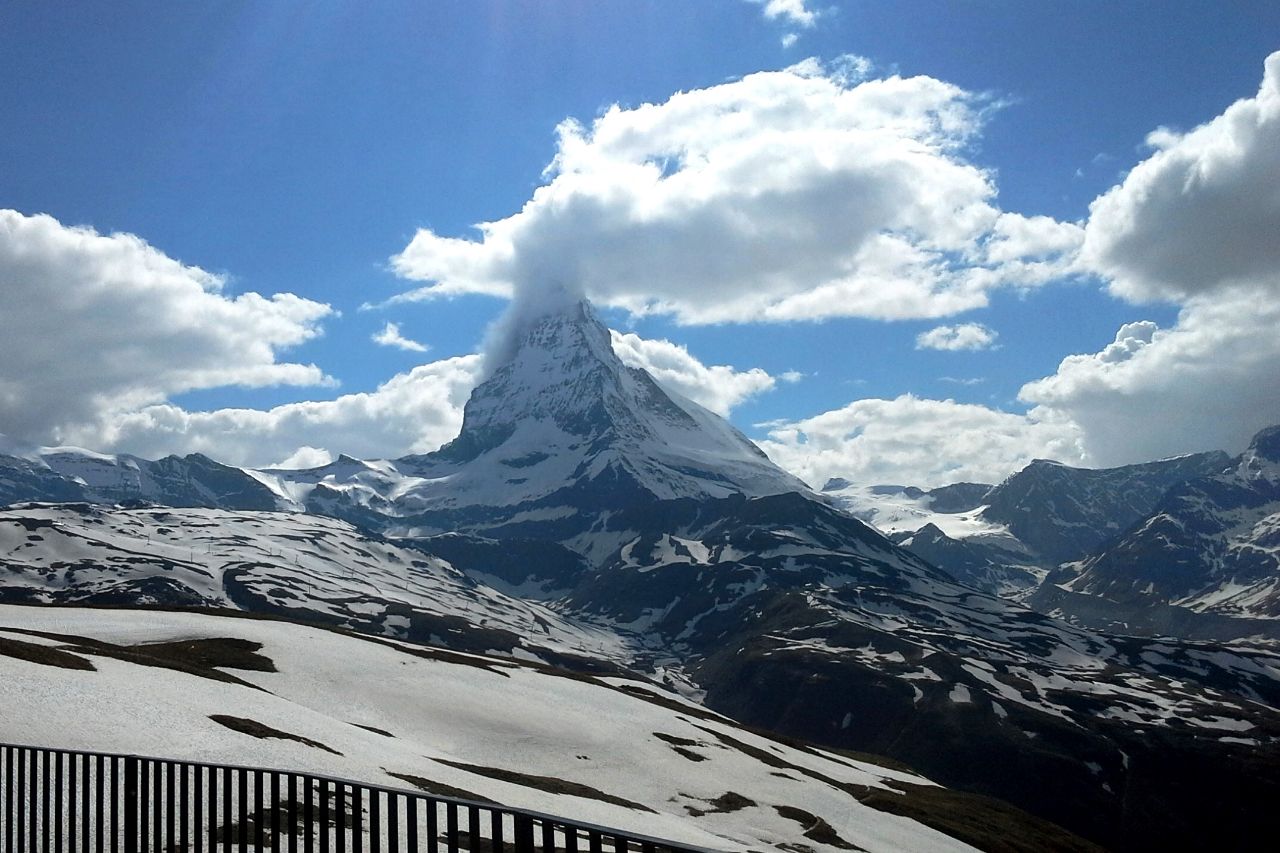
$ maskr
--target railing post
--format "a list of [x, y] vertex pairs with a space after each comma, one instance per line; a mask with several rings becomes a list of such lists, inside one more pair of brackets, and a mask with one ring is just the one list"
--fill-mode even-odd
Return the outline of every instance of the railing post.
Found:
[[532, 818], [525, 815], [516, 814], [515, 819], [515, 853], [534, 853], [534, 830]]
[[127, 756], [124, 760], [125, 764], [124, 781], [124, 847], [125, 853], [139, 853], [138, 823], [140, 802], [139, 791], [139, 758], [135, 756]]

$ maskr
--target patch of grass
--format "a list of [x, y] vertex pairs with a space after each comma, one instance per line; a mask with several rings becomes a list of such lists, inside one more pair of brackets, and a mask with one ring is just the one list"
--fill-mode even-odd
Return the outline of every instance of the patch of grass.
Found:
[[731, 813], [747, 807], [757, 806], [756, 802], [735, 792], [730, 791], [712, 800], [701, 800], [709, 804], [709, 808], [701, 809], [685, 806], [690, 815], [694, 817], [700, 817], [706, 814], [719, 813]]
[[706, 756], [702, 755], [684, 747], [676, 746], [671, 747], [676, 753], [690, 761], [699, 762], [708, 760]]
[[642, 804], [609, 794], [587, 785], [553, 777], [526, 774], [501, 768], [486, 767], [437, 758], [436, 762], [475, 774], [547, 792], [591, 799], [645, 812], [655, 813], [653, 809]]
[[1063, 853], [1102, 853], [1102, 848], [1071, 833], [1056, 824], [1029, 814], [999, 799], [940, 787], [894, 782], [896, 787], [903, 789], [902, 795], [878, 788], [867, 788], [853, 795], [862, 803], [878, 810], [912, 819], [990, 853], [1029, 853], [1033, 851], [1059, 851]]
[[687, 748], [702, 745], [697, 741], [660, 732], [653, 732], [654, 736], [670, 745], [675, 752], [688, 760], [696, 762], [705, 761], [707, 757]]
[[661, 732], [653, 732], [654, 736], [672, 745], [679, 746], [690, 747], [699, 745], [698, 741], [691, 739], [668, 734]]
[[1052, 851], [1059, 853], [1100, 853], [1101, 848], [1049, 821], [1039, 818], [998, 799], [935, 786], [896, 782], [892, 783], [901, 793], [874, 787], [839, 781], [823, 774], [786, 761], [768, 751], [752, 746], [720, 732], [697, 726], [725, 744], [772, 767], [802, 775], [844, 791], [865, 805], [878, 810], [910, 818], [990, 853], [1038, 853]]
[[798, 823], [804, 828], [804, 836], [814, 841], [845, 850], [864, 850], [842, 838], [828, 822], [813, 814], [793, 806], [774, 806], [780, 816]]
[[496, 801], [470, 791], [410, 774], [389, 771], [383, 768], [388, 775], [408, 783], [429, 795], [445, 797], [483, 803], [496, 804]]
[[169, 669], [217, 681], [260, 689], [255, 685], [222, 671], [225, 668], [263, 672], [277, 672], [274, 664], [268, 657], [259, 654], [262, 644], [239, 638], [203, 638], [189, 640], [131, 645], [120, 645], [95, 639], [57, 633], [14, 628], [10, 631], [63, 642], [67, 652], [111, 658], [139, 665]]
[[270, 738], [291, 740], [338, 755], [343, 754], [324, 744], [309, 738], [279, 730], [252, 719], [219, 714], [208, 717], [213, 721], [235, 731], [261, 739], [266, 739]]
[[0, 655], [38, 664], [82, 671], [96, 671], [94, 665], [87, 659], [58, 648], [21, 641], [6, 637], [0, 637]]

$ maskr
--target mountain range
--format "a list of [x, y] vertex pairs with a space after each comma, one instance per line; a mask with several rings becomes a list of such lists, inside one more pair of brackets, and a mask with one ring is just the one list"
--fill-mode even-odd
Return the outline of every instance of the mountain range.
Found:
[[[1068, 831], [1030, 846], [986, 849], [1222, 847], [1268, 829], [1266, 809], [1280, 785], [1280, 656], [1274, 645], [1280, 431], [1264, 431], [1238, 460], [1217, 452], [1094, 472], [1038, 460], [999, 485], [959, 484], [929, 491], [834, 482], [818, 493], [780, 469], [725, 421], [619, 361], [589, 305], [579, 302], [528, 321], [470, 397], [459, 437], [434, 453], [391, 460], [340, 459], [313, 470], [244, 470], [196, 456], [158, 460], [6, 445], [0, 460], [0, 597], [9, 602], [239, 609], [607, 677], [638, 678], [747, 725], [839, 749], [888, 756], [951, 788], [1005, 800]], [[1190, 614], [1184, 622], [1152, 616], [1163, 607]], [[804, 835], [812, 849], [848, 849]]]

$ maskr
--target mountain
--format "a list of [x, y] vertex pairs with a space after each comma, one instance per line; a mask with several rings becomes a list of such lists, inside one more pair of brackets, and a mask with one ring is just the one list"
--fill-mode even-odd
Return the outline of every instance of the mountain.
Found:
[[1047, 460], [1036, 460], [992, 489], [983, 499], [985, 507], [980, 514], [985, 521], [1003, 525], [1045, 562], [1052, 565], [1081, 558], [1147, 515], [1170, 488], [1183, 481], [1221, 471], [1231, 459], [1220, 450], [1140, 464], [1104, 469], [1082, 469]]
[[1039, 583], [1047, 573], [1020, 544], [1007, 543], [997, 536], [973, 536], [957, 538], [948, 535], [934, 523], [928, 523], [916, 530], [898, 532], [888, 536], [891, 540], [944, 571], [954, 579], [971, 587], [1005, 597], [1017, 598]]
[[458, 532], [563, 539], [586, 532], [597, 513], [615, 511], [654, 500], [716, 498], [738, 493], [753, 496], [807, 490], [802, 482], [773, 465], [759, 448], [714, 413], [655, 382], [645, 371], [625, 366], [613, 351], [609, 333], [587, 302], [578, 302], [529, 322], [517, 332], [508, 354], [470, 394], [459, 437], [433, 453], [378, 463], [362, 463], [347, 458], [311, 471], [264, 471], [259, 474], [282, 500], [300, 508], [337, 515], [408, 536]]
[[[619, 362], [588, 305], [538, 317], [514, 335], [508, 355], [473, 392], [458, 439], [435, 453], [387, 461], [340, 460], [312, 471], [247, 471], [287, 513], [189, 509], [180, 530], [164, 518], [137, 521], [156, 507], [104, 509], [71, 545], [39, 524], [51, 508], [16, 507], [15, 529], [3, 572], [8, 584], [40, 600], [73, 600], [83, 586], [97, 595], [136, 568], [140, 579], [125, 591], [137, 598], [179, 580], [214, 604], [323, 620], [356, 629], [554, 662], [554, 654], [579, 671], [629, 671], [673, 686], [710, 709], [763, 728], [837, 748], [877, 752], [909, 763], [942, 784], [1004, 799], [1100, 844], [1121, 848], [1225, 844], [1267, 829], [1267, 807], [1280, 787], [1280, 653], [1265, 644], [1192, 642], [1117, 636], [1067, 624], [961, 582], [837, 506], [840, 494], [817, 495], [777, 468], [729, 425]], [[1011, 530], [1021, 522], [989, 519], [974, 486], [928, 495], [900, 491], [899, 502], [941, 501], [922, 509], [948, 537], [963, 528], [1025, 554], [1033, 578], [1039, 556]], [[161, 548], [155, 560], [136, 559], [158, 538], [166, 549], [192, 538], [206, 522], [218, 531], [209, 562]], [[1023, 499], [1053, 512], [1075, 536], [1086, 492], [1060, 505], [1032, 487]], [[341, 517], [348, 525], [310, 530], [302, 511]], [[86, 544], [95, 530], [148, 533]], [[1156, 476], [1113, 479], [1153, 486]], [[1108, 520], [1087, 515], [1105, 539]]]
[[610, 518], [601, 533], [626, 532], [616, 553], [563, 600], [568, 611], [642, 635], [647, 646], [666, 653], [654, 663], [684, 669], [712, 709], [759, 727], [839, 748], [883, 754], [917, 768], [946, 785], [999, 797], [1107, 846], [1122, 849], [1221, 840], [1222, 826], [1243, 827], [1268, 792], [1280, 791], [1280, 652], [1265, 646], [1146, 640], [1083, 630], [960, 584], [855, 519], [808, 495], [792, 494], [751, 498], [666, 502]]
[[1031, 600], [1038, 608], [1055, 611], [1078, 622], [1147, 633], [1170, 633], [1226, 639], [1259, 635], [1280, 638], [1280, 425], [1258, 432], [1248, 449], [1219, 472], [1187, 481], [1173, 488], [1152, 512], [1098, 552], [1056, 574]]

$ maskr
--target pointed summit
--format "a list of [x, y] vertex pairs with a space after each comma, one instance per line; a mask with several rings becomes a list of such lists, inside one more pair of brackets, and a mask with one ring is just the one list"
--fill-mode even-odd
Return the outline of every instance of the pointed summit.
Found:
[[778, 468], [753, 443], [714, 413], [655, 382], [644, 370], [625, 366], [612, 349], [610, 334], [586, 301], [575, 301], [514, 328], [489, 377], [475, 388], [464, 410], [464, 421], [459, 437], [435, 453], [401, 460], [401, 470], [413, 469], [425, 481], [405, 497], [424, 510], [479, 505], [492, 507], [525, 504], [566, 507], [588, 499], [593, 510], [649, 499], [724, 497], [736, 493], [752, 496], [808, 490], [802, 482]]

